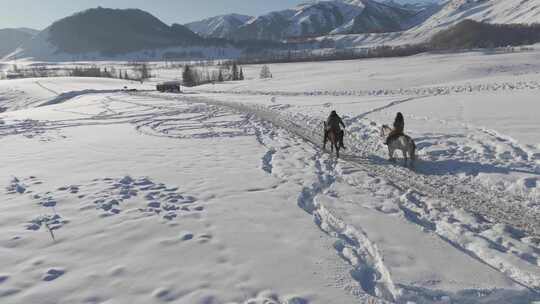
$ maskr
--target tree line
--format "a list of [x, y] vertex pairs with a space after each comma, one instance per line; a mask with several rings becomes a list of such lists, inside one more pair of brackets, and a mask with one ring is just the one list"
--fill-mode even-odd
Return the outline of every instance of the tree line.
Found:
[[143, 82], [152, 77], [152, 72], [150, 66], [146, 63], [132, 63], [124, 69], [117, 69], [114, 67], [99, 67], [95, 65], [89, 66], [63, 67], [36, 66], [24, 67], [18, 67], [17, 65], [13, 65], [7, 74], [6, 78], [33, 78], [56, 77], [86, 77], [109, 78], [123, 79], [133, 81], [139, 81]]
[[239, 66], [236, 62], [226, 62], [221, 65], [218, 65], [218, 68], [210, 70], [207, 66], [200, 66], [198, 67], [190, 65], [185, 65], [182, 73], [183, 85], [190, 87], [201, 85], [209, 83], [215, 83], [227, 81], [237, 81], [245, 79], [243, 68]]
[[434, 49], [462, 49], [485, 48], [491, 48], [511, 46], [528, 45], [540, 42], [540, 24], [494, 24], [469, 20], [464, 20], [452, 27], [442, 31], [434, 35], [430, 42], [430, 47]]

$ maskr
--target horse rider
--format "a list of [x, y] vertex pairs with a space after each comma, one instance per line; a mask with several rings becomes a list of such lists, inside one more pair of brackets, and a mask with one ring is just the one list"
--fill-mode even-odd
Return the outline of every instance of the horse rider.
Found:
[[404, 118], [401, 112], [398, 112], [395, 118], [393, 125], [393, 129], [388, 136], [386, 141], [386, 145], [387, 145], [393, 140], [404, 134]]
[[326, 128], [324, 136], [324, 142], [326, 142], [328, 138], [328, 135], [330, 131], [335, 130], [338, 135], [339, 144], [341, 148], [345, 149], [345, 147], [343, 143], [344, 133], [344, 132], [341, 128], [342, 125], [344, 129], [346, 127], [341, 118], [334, 109], [331, 113], [327, 119], [326, 124]]

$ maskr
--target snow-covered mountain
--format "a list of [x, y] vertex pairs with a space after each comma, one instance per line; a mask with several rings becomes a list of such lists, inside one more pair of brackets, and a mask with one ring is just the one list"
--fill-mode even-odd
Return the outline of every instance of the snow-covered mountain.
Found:
[[200, 21], [189, 23], [185, 25], [194, 32], [204, 37], [221, 38], [227, 38], [231, 36], [237, 29], [254, 17], [250, 16], [237, 14], [229, 14], [227, 15], [222, 15], [205, 19]]
[[453, 0], [439, 4], [431, 5], [419, 12], [408, 21], [411, 23], [404, 27], [410, 29], [399, 32], [389, 33], [363, 34], [335, 35], [319, 37], [315, 41], [333, 41], [334, 45], [341, 48], [358, 47], [374, 47], [382, 44], [387, 45], [398, 45], [422, 43], [430, 40], [436, 33], [449, 28], [467, 19], [483, 22], [500, 24], [519, 23], [528, 24], [540, 22], [540, 0], [530, 0], [526, 1], [518, 0]]
[[[467, 19], [492, 23], [531, 23], [540, 22], [540, 0], [454, 0], [441, 4], [427, 0], [426, 4], [415, 5], [410, 2], [390, 0], [383, 3], [372, 0], [334, 0], [307, 3], [291, 8], [257, 17], [238, 15], [225, 15], [208, 19], [185, 26], [176, 24], [169, 26], [150, 14], [140, 10], [116, 10], [100, 8], [88, 10], [63, 19], [56, 22], [29, 41], [12, 43], [5, 52], [10, 52], [18, 45], [23, 45], [5, 59], [33, 57], [44, 60], [88, 60], [109, 58], [150, 59], [162, 59], [166, 53], [186, 53], [186, 48], [201, 47], [213, 48], [207, 57], [229, 57], [218, 48], [229, 48], [236, 56], [247, 46], [214, 39], [206, 39], [194, 33], [191, 29], [207, 37], [213, 38], [217, 37], [233, 40], [284, 40], [290, 38], [318, 37], [305, 47], [320, 47], [319, 42], [334, 42], [330, 44], [338, 48], [412, 44], [426, 42], [435, 34]], [[248, 45], [261, 48], [262, 44], [256, 41]], [[29, 35], [25, 31], [21, 31], [22, 35]]]
[[[332, 1], [320, 1], [301, 4], [293, 8], [273, 12], [253, 18], [245, 16], [232, 15], [220, 16], [193, 23], [187, 24], [190, 29], [205, 36], [209, 36], [240, 40], [258, 39], [263, 40], [280, 40], [292, 37], [319, 36], [321, 35], [343, 33], [347, 34], [352, 33], [391, 32], [402, 30], [409, 19], [413, 17], [418, 11], [381, 3], [370, 0], [334, 0]], [[243, 24], [238, 23], [244, 20]]]
[[411, 36], [424, 41], [428, 39], [438, 32], [457, 24], [462, 21], [468, 19], [476, 21], [501, 24], [518, 23], [528, 24], [540, 22], [540, 0], [529, 0], [525, 1], [521, 0], [452, 0], [447, 3], [439, 10], [433, 14], [424, 22], [409, 31], [405, 37]]
[[446, 0], [383, 0], [379, 2], [389, 5], [393, 6], [402, 7], [406, 9], [410, 9], [419, 11], [430, 7], [442, 4], [446, 2]]
[[38, 33], [38, 31], [30, 29], [22, 28], [17, 28], [11, 29], [0, 29], [0, 58], [1, 58], [7, 55], [23, 44], [29, 41], [32, 37]]

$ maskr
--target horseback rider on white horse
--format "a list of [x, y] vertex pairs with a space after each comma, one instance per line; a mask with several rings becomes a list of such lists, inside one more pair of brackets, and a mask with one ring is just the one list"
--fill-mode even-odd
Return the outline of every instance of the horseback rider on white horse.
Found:
[[402, 113], [398, 112], [393, 124], [394, 128], [393, 129], [386, 125], [383, 125], [381, 132], [381, 134], [385, 139], [385, 143], [388, 147], [389, 153], [389, 157], [391, 161], [395, 161], [394, 154], [395, 151], [398, 150], [402, 151], [406, 165], [409, 158], [410, 160], [409, 166], [414, 166], [414, 162], [416, 158], [416, 145], [413, 139], [405, 134], [404, 133], [404, 119]]

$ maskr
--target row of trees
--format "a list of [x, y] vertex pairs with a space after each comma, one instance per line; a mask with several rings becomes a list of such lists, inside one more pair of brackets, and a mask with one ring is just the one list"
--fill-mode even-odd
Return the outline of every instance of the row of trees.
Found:
[[124, 69], [117, 69], [113, 67], [83, 66], [78, 66], [73, 68], [67, 67], [34, 66], [20, 68], [15, 64], [6, 74], [5, 78], [31, 78], [54, 77], [60, 77], [64, 76], [73, 77], [88, 77], [111, 78], [123, 79], [135, 81], [144, 81], [152, 77], [151, 69], [147, 63], [134, 63]]
[[184, 66], [182, 76], [184, 85], [190, 87], [196, 86], [204, 84], [228, 81], [237, 81], [245, 79], [244, 75], [243, 68], [239, 67], [237, 63], [233, 62], [232, 65], [220, 65], [217, 69], [210, 70], [208, 66], [202, 66], [198, 67], [189, 65]]
[[428, 44], [415, 44], [413, 45], [391, 46], [384, 45], [372, 48], [360, 48], [340, 49], [326, 50], [322, 51], [317, 49], [289, 50], [285, 51], [267, 51], [263, 53], [245, 55], [237, 60], [238, 63], [245, 64], [258, 64], [279, 63], [302, 62], [331, 61], [388, 57], [400, 57], [413, 55], [428, 51], [430, 49]]
[[430, 42], [431, 48], [438, 49], [461, 49], [484, 48], [506, 47], [509, 46], [528, 45], [540, 42], [540, 24], [493, 24], [468, 20], [464, 20], [456, 25], [433, 36]]
[[[76, 67], [70, 70], [69, 75], [73, 77], [92, 77], [109, 78], [126, 79], [124, 80], [140, 81], [142, 82], [151, 78], [152, 77], [151, 70], [148, 64], [144, 63], [138, 63], [132, 65], [131, 69], [126, 69], [122, 70], [122, 69], [117, 70], [113, 67], [107, 68], [108, 67], [101, 68], [96, 66], [86, 67]], [[130, 70], [131, 73], [127, 72]]]

